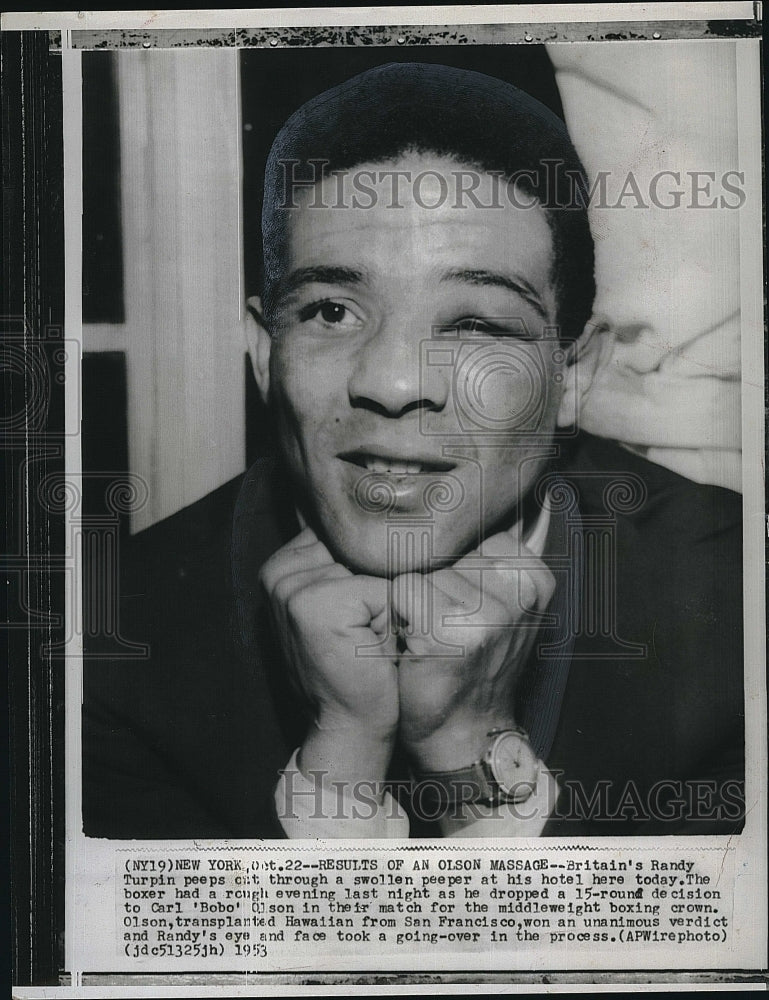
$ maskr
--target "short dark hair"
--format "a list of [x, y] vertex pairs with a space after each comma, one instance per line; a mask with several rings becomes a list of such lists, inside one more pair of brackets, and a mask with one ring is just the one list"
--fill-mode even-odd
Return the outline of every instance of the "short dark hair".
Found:
[[557, 298], [557, 321], [562, 339], [577, 339], [591, 315], [595, 293], [594, 247], [587, 214], [587, 183], [583, 167], [563, 121], [538, 101], [510, 83], [479, 73], [447, 66], [415, 63], [393, 63], [371, 69], [308, 101], [287, 120], [274, 141], [266, 165], [262, 220], [265, 311], [270, 311], [281, 276], [286, 237], [286, 190], [286, 164], [290, 162], [293, 180], [317, 178], [317, 161], [322, 161], [325, 174], [368, 163], [390, 162], [408, 151], [437, 153], [468, 166], [512, 179], [531, 197], [536, 197], [546, 214], [553, 240], [552, 278]]

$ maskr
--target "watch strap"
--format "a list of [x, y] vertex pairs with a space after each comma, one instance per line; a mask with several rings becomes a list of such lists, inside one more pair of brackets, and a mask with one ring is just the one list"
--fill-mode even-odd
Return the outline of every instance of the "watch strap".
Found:
[[496, 787], [489, 778], [484, 761], [477, 761], [467, 767], [443, 772], [422, 772], [416, 778], [416, 794], [421, 801], [430, 806], [447, 806], [464, 803], [493, 801], [497, 794]]
[[492, 765], [493, 751], [500, 737], [512, 734], [523, 740], [531, 752], [528, 734], [519, 727], [510, 727], [503, 729], [493, 729], [487, 734], [492, 741], [483, 758], [464, 768], [438, 772], [423, 772], [418, 775], [415, 791], [423, 803], [432, 808], [467, 803], [498, 804], [502, 802], [521, 802], [528, 798], [533, 790], [533, 784], [523, 783], [523, 788], [512, 794], [506, 793], [495, 778]]

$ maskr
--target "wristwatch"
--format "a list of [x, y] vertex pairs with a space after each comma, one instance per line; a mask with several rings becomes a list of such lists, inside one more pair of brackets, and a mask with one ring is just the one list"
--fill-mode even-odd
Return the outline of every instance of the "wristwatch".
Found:
[[451, 771], [421, 773], [417, 776], [417, 788], [430, 804], [451, 805], [462, 803], [478, 803], [492, 805], [503, 803], [520, 803], [526, 801], [534, 791], [539, 774], [539, 761], [530, 744], [528, 734], [520, 727], [491, 729], [487, 734], [491, 741], [482, 758], [465, 768]]

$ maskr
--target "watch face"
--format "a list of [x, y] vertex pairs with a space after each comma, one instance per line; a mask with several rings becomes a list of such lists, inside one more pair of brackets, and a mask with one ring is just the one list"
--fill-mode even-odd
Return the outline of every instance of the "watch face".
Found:
[[539, 769], [539, 763], [527, 739], [515, 733], [510, 732], [501, 734], [493, 746], [490, 763], [495, 780], [503, 794], [510, 795], [517, 801], [522, 801], [530, 796], [536, 783]]

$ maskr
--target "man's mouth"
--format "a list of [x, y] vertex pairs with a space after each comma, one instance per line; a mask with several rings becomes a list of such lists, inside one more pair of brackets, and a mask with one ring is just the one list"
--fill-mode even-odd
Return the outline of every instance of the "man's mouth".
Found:
[[455, 468], [456, 463], [420, 455], [396, 455], [377, 450], [377, 452], [361, 449], [340, 453], [337, 457], [344, 461], [357, 466], [369, 472], [398, 476], [413, 475], [428, 473], [443, 473], [448, 472]]

